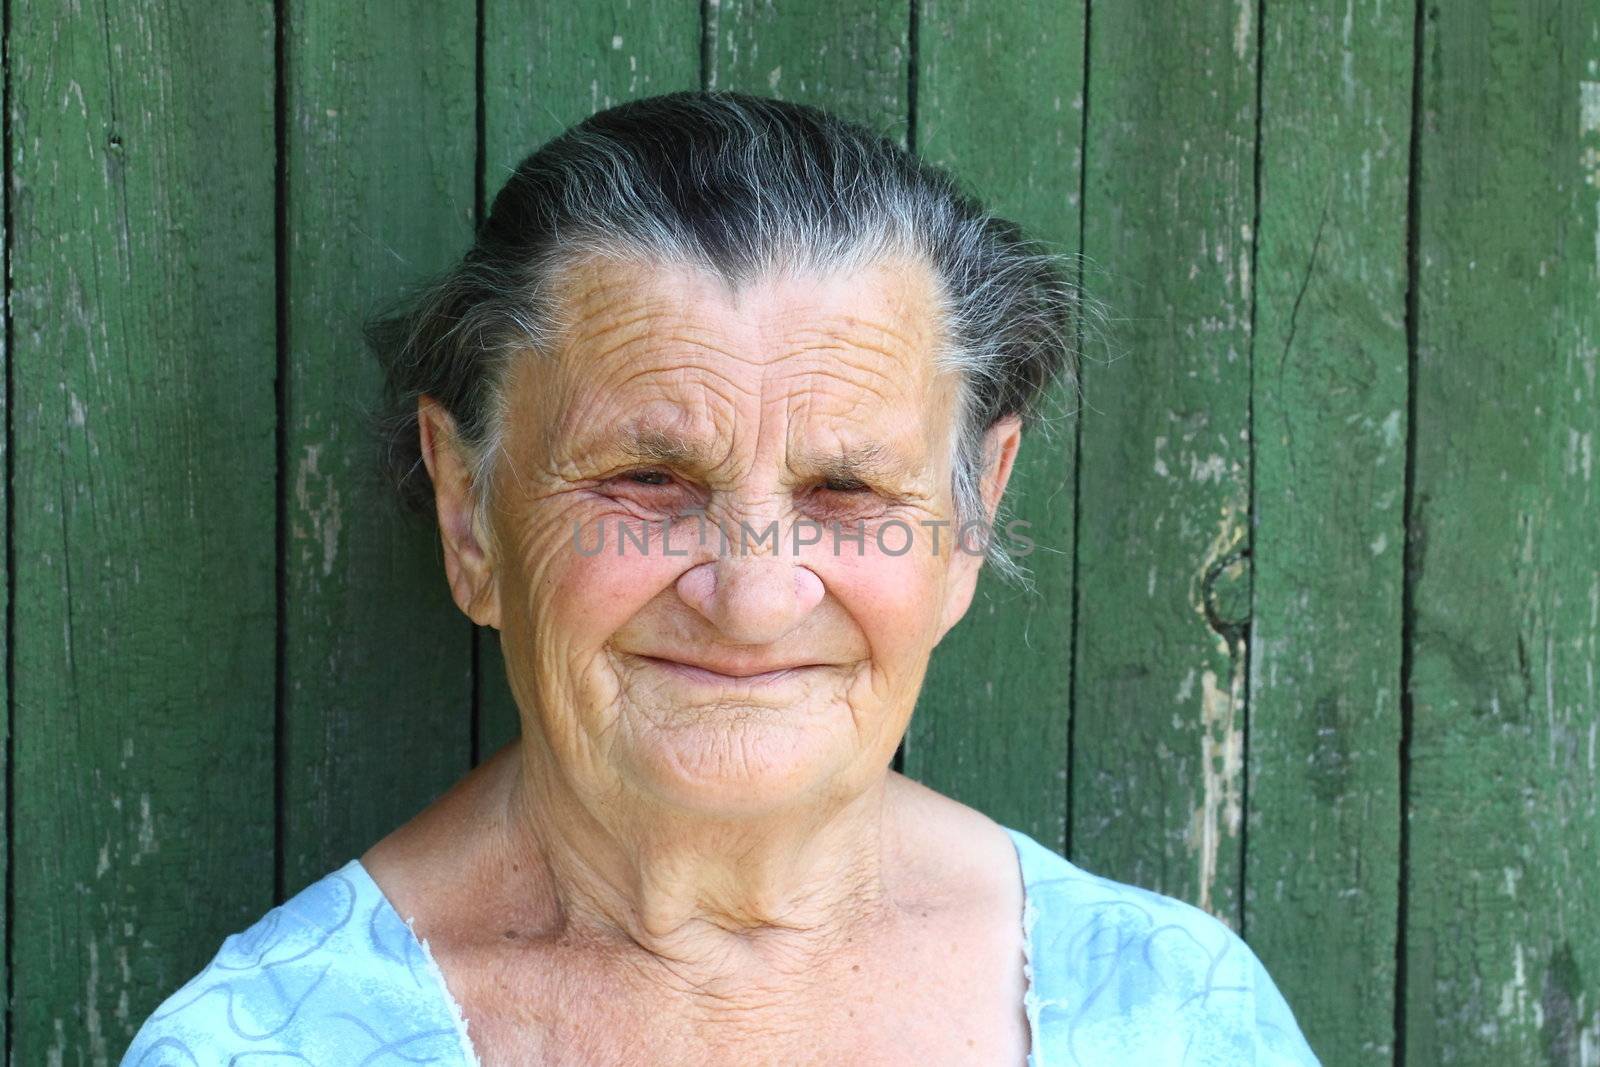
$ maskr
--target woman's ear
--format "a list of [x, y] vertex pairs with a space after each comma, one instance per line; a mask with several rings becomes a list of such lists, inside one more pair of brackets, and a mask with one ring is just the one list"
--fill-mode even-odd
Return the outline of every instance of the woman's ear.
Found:
[[500, 628], [498, 596], [491, 539], [477, 520], [477, 492], [466, 450], [461, 446], [453, 417], [434, 399], [424, 394], [418, 401], [418, 422], [422, 456], [433, 485], [447, 579], [456, 604], [475, 624]]
[[[1021, 438], [1021, 419], [1014, 414], [1001, 419], [986, 432], [983, 443], [985, 461], [980, 486], [984, 509], [985, 538], [997, 535], [993, 527], [999, 504], [1013, 469]], [[976, 538], [962, 539], [960, 528], [952, 530], [950, 569], [947, 576], [945, 609], [936, 643], [964, 616], [970, 606], [984, 558], [981, 542]], [[963, 547], [964, 539], [971, 547]]]
[[982, 486], [986, 522], [992, 526], [998, 511], [998, 506], [1013, 469], [1021, 438], [1021, 419], [1015, 415], [1009, 415], [997, 422], [986, 434], [984, 443], [986, 462]]

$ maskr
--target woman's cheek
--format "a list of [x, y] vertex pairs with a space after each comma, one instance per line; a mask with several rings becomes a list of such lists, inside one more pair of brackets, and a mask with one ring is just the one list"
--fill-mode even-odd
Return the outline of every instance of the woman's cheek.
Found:
[[[806, 550], [805, 563], [818, 574], [828, 592], [857, 623], [867, 640], [880, 669], [888, 669], [902, 659], [913, 660], [930, 650], [938, 621], [943, 569], [941, 559], [930, 554], [926, 541], [914, 541], [908, 551], [896, 555], [881, 551], [870, 533], [862, 551], [851, 541], [843, 541], [838, 548], [827, 542]], [[898, 549], [898, 542], [888, 547]]]
[[[590, 512], [579, 516], [567, 516], [560, 537], [547, 545], [538, 599], [554, 610], [557, 605], [570, 617], [550, 620], [573, 636], [588, 635], [584, 645], [596, 649], [634, 617], [652, 599], [671, 584], [689, 566], [686, 532], [655, 521], [645, 522], [627, 514]], [[663, 533], [670, 533], [670, 542], [663, 539]]]

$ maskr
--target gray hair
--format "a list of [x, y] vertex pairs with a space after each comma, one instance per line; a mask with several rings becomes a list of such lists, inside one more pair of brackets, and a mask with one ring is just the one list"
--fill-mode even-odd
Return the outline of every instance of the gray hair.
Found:
[[[956, 523], [983, 522], [984, 433], [1008, 414], [1039, 426], [1047, 390], [1059, 379], [1078, 390], [1077, 295], [1063, 260], [964, 192], [953, 177], [865, 127], [812, 107], [723, 90], [673, 93], [640, 99], [596, 113], [527, 156], [499, 193], [464, 259], [401, 310], [369, 326], [369, 339], [387, 374], [384, 405], [377, 418], [384, 471], [404, 505], [431, 514], [435, 497], [420, 451], [417, 402], [426, 393], [450, 411], [471, 465], [480, 519], [486, 514], [492, 473], [508, 420], [503, 380], [510, 361], [530, 350], [550, 354], [570, 321], [556, 294], [563, 274], [583, 259], [640, 259], [699, 267], [733, 287], [777, 273], [844, 271], [898, 257], [918, 257], [932, 268], [942, 328], [935, 366], [958, 374], [958, 406], [950, 442]], [[998, 537], [988, 536], [984, 556], [1003, 578], [1027, 580]]]

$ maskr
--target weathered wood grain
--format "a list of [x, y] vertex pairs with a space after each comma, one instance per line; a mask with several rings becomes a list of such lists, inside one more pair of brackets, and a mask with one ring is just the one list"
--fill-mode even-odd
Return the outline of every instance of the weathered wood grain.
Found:
[[290, 0], [284, 7], [286, 286], [284, 641], [283, 892], [290, 894], [348, 860], [420, 809], [471, 766], [471, 623], [455, 608], [444, 577], [437, 525], [401, 516], [381, 479], [368, 418], [381, 393], [381, 368], [363, 347], [362, 322], [404, 290], [449, 265], [469, 243], [474, 214], [476, 9], [472, 1], [371, 5], [322, 0]]
[[1410, 757], [1404, 927], [1404, 1059], [1407, 1064], [1593, 1063], [1600, 1049], [1600, 788], [1595, 742], [1600, 729], [1600, 475], [1595, 463], [1600, 434], [1600, 10], [1585, 0], [1496, 3], [1427, 5], [1424, 22], [1417, 230], [1414, 484], [1408, 519]]
[[[7, 40], [0, 39], [0, 112], [6, 134], [0, 153], [0, 242], [0, 286], [4, 286], [4, 300], [0, 310], [5, 319], [0, 333], [0, 412], [7, 427], [11, 425], [11, 397], [8, 384], [10, 376], [11, 280], [8, 266], [11, 262], [7, 223], [10, 213], [10, 192], [12, 184], [12, 161], [10, 149], [10, 59]], [[8, 783], [12, 781], [8, 742], [12, 731], [12, 706], [9, 672], [0, 680], [0, 700], [4, 701], [5, 712], [0, 724], [0, 772]], [[8, 561], [7, 575], [0, 592], [0, 617], [9, 621], [0, 635], [0, 655], [5, 663], [10, 663], [12, 579]], [[11, 839], [8, 832], [0, 830], [5, 839], [0, 851], [0, 876], [8, 885], [11, 862]], [[0, 434], [0, 469], [6, 470], [8, 486], [10, 482], [11, 456], [8, 434]], [[0, 1003], [10, 1003], [11, 974], [9, 966], [0, 965]], [[10, 827], [10, 789], [0, 790], [0, 827]], [[0, 493], [0, 528], [6, 529], [8, 545], [11, 522], [7, 493]], [[10, 909], [0, 909], [0, 943], [9, 944]], [[0, 1013], [0, 1048], [10, 1049], [8, 1013]]]
[[484, 45], [485, 205], [489, 203], [524, 157], [571, 125], [600, 110], [633, 98], [701, 87], [701, 6], [698, 0], [624, 0], [610, 5], [577, 5], [546, 0], [484, 0]]
[[1401, 4], [1328, 2], [1267, 7], [1264, 25], [1253, 363], [1254, 485], [1244, 932], [1294, 1009], [1312, 1048], [1329, 1064], [1388, 1064], [1392, 1057], [1399, 848], [1400, 689], [1407, 396], [1406, 249], [1413, 11]]
[[12, 1064], [113, 1064], [146, 1014], [213, 954], [224, 935], [247, 926], [271, 905], [273, 886], [275, 407], [273, 24], [271, 3], [65, 4], [19, 0], [10, 3], [12, 420], [14, 647], [13, 896]]
[[1085, 366], [1081, 438], [1071, 840], [1074, 860], [1091, 870], [1184, 898], [1238, 926], [1245, 713], [1245, 633], [1248, 605], [1249, 424], [1252, 219], [1257, 50], [1256, 3], [1167, 0], [1159, 3], [1094, 5], [1090, 22], [1084, 249], [1101, 297], [1113, 310], [1110, 357]]
[[[626, 0], [614, 5], [584, 5], [541, 0], [484, 0], [483, 101], [485, 170], [481, 192], [486, 209], [519, 162], [553, 136], [596, 111], [638, 97], [700, 87], [701, 72], [701, 17], [699, 0]], [[507, 681], [499, 632], [480, 628], [476, 635], [480, 757], [485, 757], [518, 736], [518, 712]]]
[[[1006, 494], [1010, 516], [1030, 524], [1024, 530], [1036, 547], [1019, 561], [1032, 575], [1031, 592], [1007, 585], [985, 571], [967, 618], [948, 634], [935, 653], [904, 747], [904, 773], [1060, 850], [1065, 851], [1072, 607], [1072, 558], [1075, 449], [1075, 383], [1062, 383], [1047, 409], [1047, 433], [1027, 433]], [[921, 156], [956, 173], [993, 211], [1013, 219], [1067, 257], [1078, 250], [1085, 10], [1082, 3], [1024, 3], [1001, 8], [974, 0], [928, 0], [920, 6], [918, 24], [916, 145]]]
[[909, 9], [904, 0], [816, 0], [803, 4], [776, 4], [766, 0], [721, 0], [706, 7], [706, 87], [733, 89], [820, 106], [861, 123], [905, 145], [909, 126]]

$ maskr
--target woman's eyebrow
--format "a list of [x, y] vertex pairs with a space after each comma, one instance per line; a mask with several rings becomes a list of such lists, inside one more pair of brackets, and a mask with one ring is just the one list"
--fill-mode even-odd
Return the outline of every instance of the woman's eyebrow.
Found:
[[[603, 448], [632, 462], [667, 465], [688, 469], [703, 470], [716, 465], [715, 452], [707, 442], [658, 425], [632, 423], [621, 427], [614, 438], [602, 444]], [[842, 447], [829, 453], [801, 453], [791, 455], [790, 466], [821, 477], [842, 479], [901, 478], [914, 475], [920, 468], [895, 450], [876, 440]]]
[[704, 442], [658, 426], [629, 424], [621, 429], [615, 448], [630, 460], [688, 467], [702, 467], [711, 465], [711, 451]]
[[897, 452], [878, 442], [867, 442], [862, 444], [842, 449], [836, 453], [817, 457], [806, 466], [825, 477], [847, 480], [857, 479], [904, 477], [914, 472], [915, 467]]

